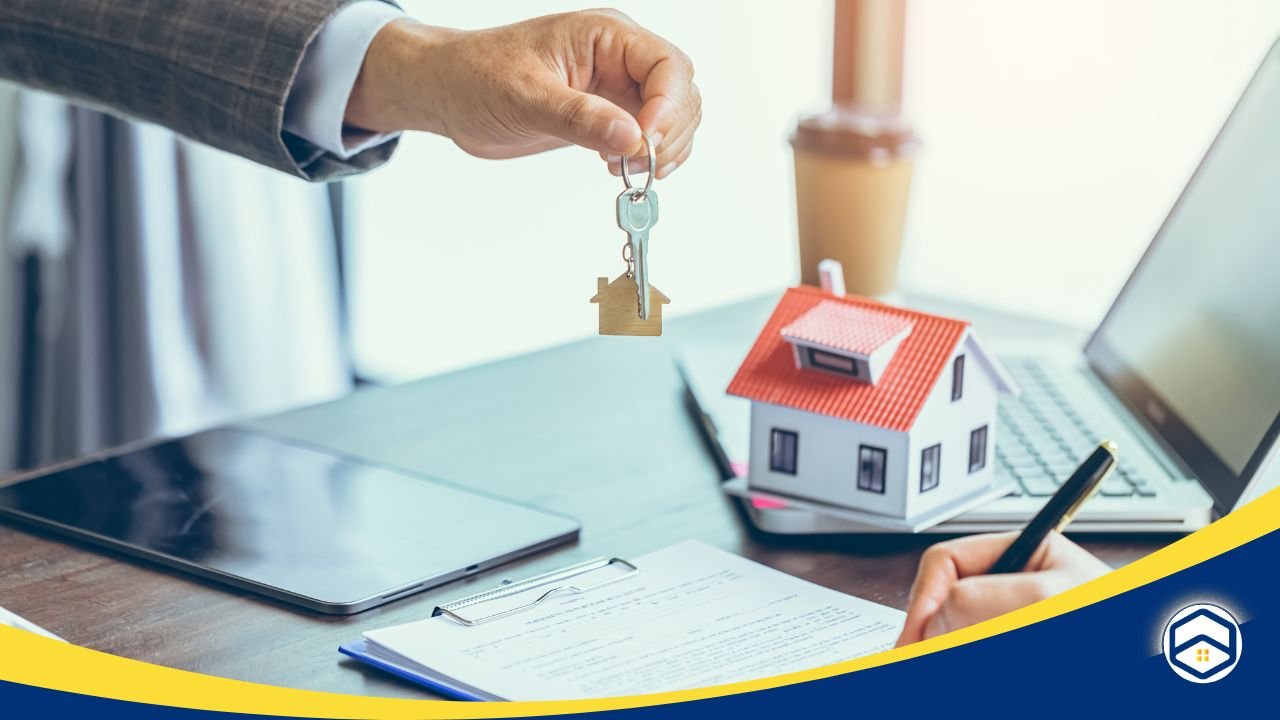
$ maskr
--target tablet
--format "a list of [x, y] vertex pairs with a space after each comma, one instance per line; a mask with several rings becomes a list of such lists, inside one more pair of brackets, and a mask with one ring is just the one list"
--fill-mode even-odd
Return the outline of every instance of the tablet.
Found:
[[352, 614], [577, 538], [580, 525], [570, 518], [475, 492], [459, 486], [306, 445], [240, 429], [218, 429], [181, 438], [126, 448], [26, 475], [0, 489], [0, 515], [313, 610], [336, 614]]

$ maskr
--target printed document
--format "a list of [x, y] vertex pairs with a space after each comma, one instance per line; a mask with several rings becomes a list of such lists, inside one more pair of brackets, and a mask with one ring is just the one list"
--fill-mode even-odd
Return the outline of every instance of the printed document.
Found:
[[366, 646], [376, 655], [442, 683], [490, 699], [527, 700], [592, 698], [641, 694], [718, 685], [799, 671], [851, 659], [891, 648], [902, 626], [904, 613], [804, 581], [700, 542], [683, 542], [632, 560], [640, 572], [579, 594], [557, 594], [532, 607], [490, 622], [467, 626], [442, 616], [365, 633]]

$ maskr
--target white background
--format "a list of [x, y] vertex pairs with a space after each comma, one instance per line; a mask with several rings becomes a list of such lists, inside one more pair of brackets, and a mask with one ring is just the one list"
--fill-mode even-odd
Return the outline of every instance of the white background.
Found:
[[[909, 21], [906, 112], [924, 140], [911, 197], [902, 280], [903, 287], [1087, 325], [1097, 320], [1148, 242], [1268, 47], [1280, 31], [1280, 3], [1267, 0], [1077, 0], [1065, 2], [911, 0]], [[349, 184], [356, 199], [351, 257], [353, 329], [361, 372], [386, 381], [412, 378], [595, 334], [595, 277], [620, 273], [623, 236], [614, 223], [613, 202], [622, 185], [593, 153], [572, 148], [521, 160], [498, 162], [470, 158], [441, 137], [407, 136], [389, 167]], [[671, 299], [668, 318], [778, 289], [798, 279], [789, 134], [797, 115], [826, 106], [830, 80], [830, 2], [649, 1], [616, 3], [618, 8], [683, 48], [694, 60], [706, 114], [689, 164], [660, 184], [663, 216], [652, 234], [651, 278]], [[443, 3], [404, 0], [412, 15], [434, 24], [473, 29], [580, 6], [550, 1]]]

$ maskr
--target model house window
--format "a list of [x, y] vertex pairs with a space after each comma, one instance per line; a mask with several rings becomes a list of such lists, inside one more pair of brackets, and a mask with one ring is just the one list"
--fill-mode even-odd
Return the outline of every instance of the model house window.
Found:
[[940, 467], [940, 444], [936, 444], [923, 450], [921, 457], [920, 484], [920, 492], [922, 493], [937, 487], [939, 483]]
[[951, 398], [953, 402], [960, 400], [963, 396], [963, 392], [965, 361], [965, 355], [959, 355], [954, 359], [952, 377], [953, 384]]
[[885, 479], [886, 449], [864, 445], [860, 445], [859, 450], [859, 462], [857, 484], [857, 489], [883, 494], [885, 490]]
[[846, 357], [817, 350], [813, 348], [807, 348], [809, 363], [814, 367], [830, 371], [857, 377], [859, 373], [857, 363], [853, 358]]
[[987, 426], [982, 426], [972, 431], [970, 436], [969, 451], [969, 472], [972, 473], [984, 468], [986, 464], [987, 448]]
[[771, 432], [770, 441], [770, 470], [795, 476], [797, 470], [798, 436], [796, 432], [774, 428]]

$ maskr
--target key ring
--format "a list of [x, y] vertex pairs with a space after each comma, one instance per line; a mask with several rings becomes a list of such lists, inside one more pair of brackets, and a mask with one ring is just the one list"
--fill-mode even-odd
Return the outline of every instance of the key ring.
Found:
[[[645, 143], [648, 154], [649, 168], [644, 187], [638, 195], [633, 195], [633, 200], [646, 196], [652, 185], [656, 171], [656, 153], [651, 139], [648, 133], [642, 132], [642, 136]], [[629, 176], [628, 160], [626, 156], [621, 156], [621, 163], [622, 176], [626, 190], [630, 190], [634, 189]]]

